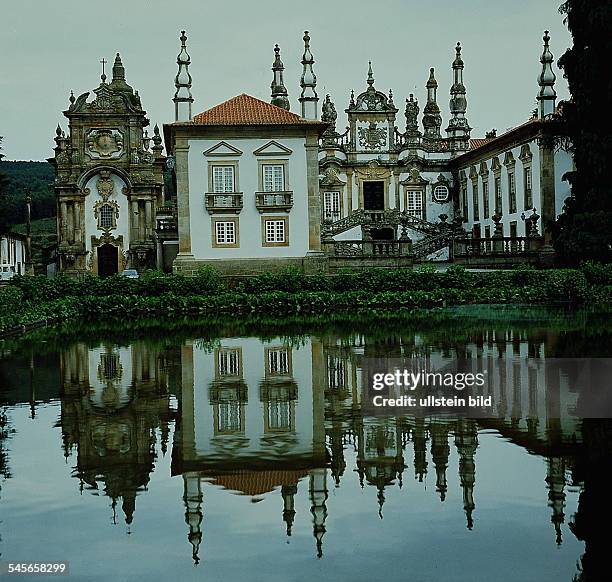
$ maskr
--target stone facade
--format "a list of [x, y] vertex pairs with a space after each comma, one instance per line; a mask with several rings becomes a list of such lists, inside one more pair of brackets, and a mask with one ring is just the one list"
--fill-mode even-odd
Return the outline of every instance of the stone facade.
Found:
[[154, 267], [157, 263], [155, 228], [156, 209], [163, 204], [163, 173], [164, 159], [162, 155], [161, 137], [156, 125], [151, 138], [145, 128], [150, 124], [137, 93], [125, 82], [125, 71], [118, 53], [112, 71], [112, 81], [107, 83], [104, 71], [93, 100], [88, 101], [90, 93], [84, 93], [77, 98], [71, 93], [69, 108], [64, 112], [69, 124], [67, 133], [58, 125], [55, 140], [55, 156], [49, 160], [56, 169], [55, 189], [58, 208], [58, 258], [60, 271], [76, 275], [88, 273], [106, 275], [118, 272], [126, 268]]

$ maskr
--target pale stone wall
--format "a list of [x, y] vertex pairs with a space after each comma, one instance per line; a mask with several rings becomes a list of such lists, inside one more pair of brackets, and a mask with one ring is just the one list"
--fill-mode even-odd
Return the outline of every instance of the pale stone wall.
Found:
[[[270, 135], [264, 138], [234, 139], [189, 139], [188, 160], [188, 206], [189, 224], [185, 224], [185, 203], [180, 201], [186, 187], [177, 184], [179, 195], [179, 227], [181, 252], [188, 252], [182, 237], [187, 226], [190, 232], [190, 252], [196, 260], [228, 259], [304, 257], [315, 243], [309, 240], [309, 193], [307, 177], [307, 155], [304, 138], [275, 137]], [[279, 211], [260, 213], [255, 206], [255, 193], [261, 190], [258, 160], [277, 159], [288, 159], [285, 189], [293, 191], [293, 206], [289, 212]], [[237, 163], [237, 190], [243, 193], [243, 209], [238, 213], [210, 214], [205, 207], [205, 194], [209, 191], [208, 161], [219, 165]], [[288, 215], [289, 246], [263, 247], [262, 242], [262, 216]], [[239, 217], [239, 246], [235, 248], [213, 248], [212, 216], [234, 218]], [[273, 140], [292, 151], [290, 155], [259, 156], [253, 153]], [[203, 154], [222, 141], [241, 151], [241, 155], [235, 155], [207, 157]], [[177, 161], [177, 176], [184, 171]]]

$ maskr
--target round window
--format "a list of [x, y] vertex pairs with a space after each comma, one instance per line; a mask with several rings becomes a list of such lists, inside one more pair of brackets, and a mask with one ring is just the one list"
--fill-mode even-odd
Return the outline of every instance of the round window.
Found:
[[434, 188], [433, 197], [436, 202], [447, 202], [449, 195], [449, 190], [447, 186], [443, 185], [439, 185]]

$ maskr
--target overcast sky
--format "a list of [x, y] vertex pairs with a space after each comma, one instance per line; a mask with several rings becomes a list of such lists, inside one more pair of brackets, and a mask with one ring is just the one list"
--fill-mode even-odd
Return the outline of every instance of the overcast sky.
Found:
[[[473, 128], [472, 137], [479, 137], [495, 126], [500, 132], [527, 119], [535, 106], [543, 30], [551, 30], [551, 48], [556, 60], [572, 42], [557, 8], [562, 0], [354, 0], [214, 0], [106, 0], [97, 2], [78, 0], [3, 0], [0, 10], [0, 126], [6, 158], [43, 160], [52, 155], [54, 130], [58, 122], [67, 122], [60, 112], [67, 108], [71, 88], [77, 96], [98, 86], [102, 57], [112, 62], [115, 52], [121, 52], [128, 83], [138, 90], [152, 124], [173, 121], [173, 97], [180, 29], [186, 28], [192, 63], [194, 114], [243, 92], [269, 101], [274, 43], [279, 43], [293, 112], [298, 110], [303, 30], [310, 30], [320, 99], [330, 92], [339, 113], [338, 130], [346, 125], [344, 113], [352, 87], [359, 94], [365, 87], [368, 60], [372, 61], [377, 90], [393, 89], [400, 130], [404, 131], [403, 103], [410, 92], [414, 92], [423, 108], [429, 67], [435, 67], [439, 86], [438, 97], [445, 130], [448, 119], [451, 67], [456, 41], [462, 41], [468, 102], [468, 120]], [[567, 85], [555, 63], [559, 99], [567, 98]]]

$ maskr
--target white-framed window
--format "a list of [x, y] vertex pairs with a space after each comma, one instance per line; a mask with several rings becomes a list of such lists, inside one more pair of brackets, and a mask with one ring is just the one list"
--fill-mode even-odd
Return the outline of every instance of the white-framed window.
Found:
[[240, 403], [236, 402], [223, 402], [218, 405], [218, 414], [216, 432], [220, 434], [230, 434], [240, 432], [242, 431], [242, 419], [240, 409]]
[[218, 352], [217, 370], [219, 376], [241, 376], [240, 365], [240, 353], [239, 349], [220, 349]]
[[114, 211], [113, 207], [109, 204], [103, 204], [99, 210], [100, 214], [100, 218], [99, 222], [101, 229], [110, 229], [114, 226], [113, 215]]
[[235, 181], [234, 166], [229, 166], [215, 165], [212, 169], [213, 192], [235, 192]]
[[265, 164], [263, 167], [263, 190], [266, 192], [281, 192], [285, 190], [284, 165], [277, 165]]
[[119, 355], [115, 353], [102, 353], [100, 356], [99, 375], [101, 380], [110, 381], [116, 380], [121, 376], [120, 371], [120, 364]]
[[495, 185], [495, 211], [500, 214], [502, 214], [502, 182], [500, 176], [496, 176], [494, 181]]
[[434, 188], [433, 197], [436, 202], [447, 202], [449, 195], [449, 190], [447, 186], [443, 185], [439, 185]]
[[287, 348], [277, 348], [268, 350], [268, 370], [271, 375], [286, 375], [290, 373], [289, 366], [289, 352]]
[[286, 243], [286, 220], [265, 220], [265, 243]]
[[461, 185], [461, 202], [463, 213], [463, 221], [465, 222], [469, 221], [468, 193], [467, 181]]
[[515, 176], [514, 172], [508, 172], [509, 202], [509, 213], [513, 213], [517, 211], [516, 200], [516, 185]]
[[286, 402], [275, 400], [267, 404], [267, 417], [268, 430], [276, 432], [283, 432], [288, 431], [292, 428], [291, 409], [291, 402]]
[[419, 218], [423, 218], [423, 200], [422, 191], [407, 191], [406, 194], [407, 195], [406, 202], [406, 211], [411, 215], [415, 216]]
[[489, 218], [490, 213], [489, 192], [489, 183], [488, 178], [483, 178], [483, 207], [484, 219]]
[[479, 199], [478, 180], [473, 180], [472, 183], [473, 210], [473, 219], [477, 222], [479, 219], [480, 210], [479, 207]]
[[324, 194], [324, 220], [338, 220], [341, 215], [341, 200], [339, 191], [325, 191]]
[[217, 245], [232, 245], [236, 244], [236, 223], [233, 221], [215, 221], [215, 240]]
[[532, 170], [530, 166], [524, 167], [524, 209], [528, 210], [533, 207], [532, 184]]

